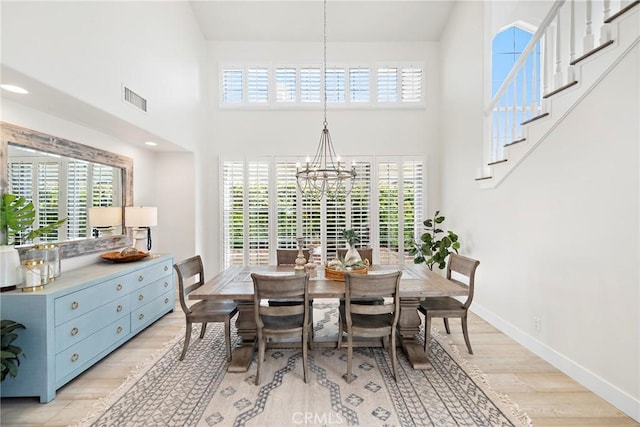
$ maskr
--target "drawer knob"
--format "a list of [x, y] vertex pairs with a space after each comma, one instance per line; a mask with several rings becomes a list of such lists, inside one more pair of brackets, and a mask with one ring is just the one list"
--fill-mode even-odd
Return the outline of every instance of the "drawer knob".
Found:
[[123, 287], [122, 284], [118, 284], [116, 288], [117, 292], [118, 291], [122, 290]]
[[165, 282], [164, 285], [165, 289], [166, 288], [169, 286], [168, 282]]
[[169, 298], [165, 298], [164, 302], [166, 305], [169, 301]]
[[73, 327], [71, 331], [71, 335], [74, 336], [78, 334], [79, 330], [77, 327]]
[[123, 328], [120, 326], [118, 326], [116, 331], [118, 335], [119, 334], [122, 332]]
[[71, 305], [72, 310], [74, 310], [78, 308], [79, 307], [79, 303], [77, 301], [73, 301]]
[[141, 301], [144, 299], [144, 295], [142, 294], [140, 294], [138, 298], [140, 302]]
[[139, 320], [142, 320], [144, 318], [144, 314], [142, 313], [140, 314], [139, 315]]
[[164, 271], [168, 271], [168, 266], [165, 265], [164, 267]]
[[116, 310], [117, 312], [121, 312], [123, 310], [123, 306], [122, 305], [118, 305]]
[[138, 280], [139, 282], [140, 280], [140, 282], [144, 280], [144, 276], [143, 275], [139, 275]]
[[71, 358], [71, 362], [75, 362], [79, 359], [79, 355], [78, 353], [74, 353]]

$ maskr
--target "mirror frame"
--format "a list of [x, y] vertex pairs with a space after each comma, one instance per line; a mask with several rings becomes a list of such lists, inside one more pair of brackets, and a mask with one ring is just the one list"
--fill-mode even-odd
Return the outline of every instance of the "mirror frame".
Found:
[[[133, 159], [89, 146], [4, 122], [0, 122], [0, 193], [8, 192], [8, 144], [24, 147], [50, 153], [119, 168], [121, 172], [123, 195], [123, 223], [124, 225], [124, 207], [133, 205]], [[96, 252], [119, 248], [131, 245], [132, 240], [123, 225], [124, 234], [113, 236], [66, 241], [57, 243], [60, 248], [61, 258], [69, 258]], [[18, 246], [19, 252], [28, 249], [31, 245]]]

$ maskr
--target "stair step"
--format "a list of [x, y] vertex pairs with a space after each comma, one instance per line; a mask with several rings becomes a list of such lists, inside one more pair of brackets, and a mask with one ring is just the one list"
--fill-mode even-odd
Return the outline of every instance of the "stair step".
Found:
[[606, 20], [605, 19], [605, 23], [610, 23], [627, 12], [634, 7], [640, 4], [640, 0], [636, 0], [619, 11], [610, 17]]
[[526, 138], [522, 137], [524, 138], [521, 138], [512, 142], [506, 144], [502, 147], [509, 147], [525, 141], [526, 141]]
[[507, 159], [501, 159], [489, 163], [486, 165], [490, 166], [506, 162], [509, 160]]
[[610, 40], [606, 42], [588, 52], [584, 54], [578, 58], [570, 62], [570, 65], [574, 65], [587, 58], [593, 55], [603, 49], [613, 44], [615, 42], [612, 40]]
[[579, 82], [577, 81], [573, 81], [558, 88], [547, 94], [543, 95], [543, 99], [546, 99], [552, 96], [577, 84]]
[[548, 114], [550, 113], [543, 113], [543, 114], [536, 116], [532, 118], [521, 123], [520, 124], [520, 125], [524, 125], [528, 124], [545, 117], [550, 115]]

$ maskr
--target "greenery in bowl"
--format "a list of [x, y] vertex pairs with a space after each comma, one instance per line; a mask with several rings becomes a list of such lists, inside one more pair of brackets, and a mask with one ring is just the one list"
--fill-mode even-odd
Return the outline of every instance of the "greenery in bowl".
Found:
[[0, 362], [1, 374], [0, 381], [4, 381], [8, 374], [12, 377], [16, 377], [18, 372], [18, 368], [20, 364], [19, 356], [23, 353], [21, 348], [12, 344], [18, 337], [18, 334], [14, 331], [17, 329], [25, 329], [25, 326], [12, 320], [2, 320], [0, 323], [0, 335], [1, 339], [0, 358]]
[[431, 271], [436, 264], [440, 269], [446, 268], [446, 260], [450, 253], [457, 253], [460, 248], [460, 244], [457, 234], [449, 230], [445, 233], [440, 227], [446, 218], [440, 215], [440, 211], [436, 211], [434, 217], [426, 220], [422, 223], [427, 230], [422, 235], [420, 241], [415, 241], [409, 238], [404, 245], [409, 249], [409, 254], [414, 256], [414, 264], [425, 263]]
[[343, 230], [342, 235], [350, 246], [350, 247], [354, 247], [355, 244], [360, 242], [360, 238], [357, 232], [353, 229], [351, 229], [345, 230], [347, 229]]

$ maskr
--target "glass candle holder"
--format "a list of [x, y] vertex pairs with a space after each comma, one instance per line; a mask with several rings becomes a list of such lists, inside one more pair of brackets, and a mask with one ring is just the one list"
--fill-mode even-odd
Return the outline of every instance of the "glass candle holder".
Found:
[[45, 285], [49, 282], [49, 265], [45, 263], [43, 259], [30, 259], [22, 261], [20, 271], [22, 291], [34, 291], [43, 289]]

